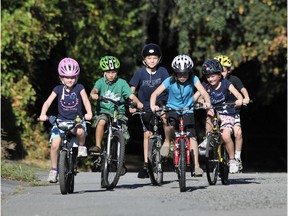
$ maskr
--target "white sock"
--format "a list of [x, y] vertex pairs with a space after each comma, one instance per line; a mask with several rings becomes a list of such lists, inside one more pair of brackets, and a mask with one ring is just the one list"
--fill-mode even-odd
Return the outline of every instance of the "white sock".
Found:
[[241, 159], [241, 151], [235, 151], [235, 159]]

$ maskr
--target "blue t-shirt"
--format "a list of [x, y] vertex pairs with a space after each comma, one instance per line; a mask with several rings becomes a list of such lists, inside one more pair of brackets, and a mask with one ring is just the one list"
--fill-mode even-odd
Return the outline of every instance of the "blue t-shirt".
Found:
[[[171, 109], [187, 108], [193, 105], [194, 103], [194, 87], [196, 83], [199, 79], [198, 77], [194, 75], [193, 80], [193, 82], [186, 81], [185, 83], [181, 84], [178, 82], [170, 83], [171, 77], [169, 77], [162, 83], [168, 91], [168, 97], [167, 106], [173, 108]], [[188, 113], [193, 113], [193, 109], [190, 110], [186, 112]]]
[[[221, 85], [217, 90], [213, 89], [211, 85], [205, 81], [201, 84], [204, 86], [210, 97], [211, 104], [214, 106], [220, 105], [226, 102], [226, 103], [229, 102], [230, 93], [229, 88], [229, 87], [232, 83], [228, 80], [227, 79], [223, 79], [221, 82]], [[224, 115], [234, 115], [236, 110], [235, 111], [235, 107], [227, 106], [228, 107], [223, 106], [225, 107], [217, 108], [218, 113]]]
[[77, 114], [78, 115], [82, 118], [82, 98], [80, 94], [80, 93], [84, 88], [85, 87], [81, 84], [76, 84], [70, 92], [67, 91], [64, 87], [64, 85], [59, 85], [57, 86], [52, 90], [56, 93], [58, 102], [58, 118], [64, 120], [72, 120], [76, 119]]
[[[147, 72], [146, 67], [143, 66], [138, 70], [136, 72], [133, 76], [129, 83], [130, 85], [135, 87], [137, 92], [138, 92], [138, 99], [143, 103], [145, 111], [146, 110], [150, 110], [150, 97], [151, 95], [162, 82], [169, 76], [168, 72], [164, 67], [160, 67], [158, 68], [156, 73], [152, 75], [151, 75]], [[157, 99], [156, 103], [162, 101], [167, 101], [167, 91], [164, 91]]]

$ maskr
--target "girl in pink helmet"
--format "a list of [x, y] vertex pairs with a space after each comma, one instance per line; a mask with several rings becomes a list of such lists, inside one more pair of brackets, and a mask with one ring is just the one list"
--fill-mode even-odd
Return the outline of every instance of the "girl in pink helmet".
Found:
[[[48, 99], [44, 102], [39, 119], [39, 121], [46, 121], [48, 117], [46, 114], [50, 106], [57, 96], [58, 108], [58, 118], [62, 120], [74, 120], [78, 116], [83, 118], [82, 107], [83, 104], [87, 113], [83, 116], [86, 120], [90, 120], [92, 117], [92, 109], [86, 92], [82, 84], [77, 83], [80, 73], [80, 69], [79, 65], [77, 61], [68, 57], [61, 60], [58, 66], [58, 70], [59, 78], [62, 83], [54, 88]], [[63, 131], [56, 126], [52, 127], [50, 140], [51, 146], [50, 154], [51, 160], [51, 168], [48, 179], [49, 183], [57, 183], [57, 162], [58, 152], [61, 140], [61, 136], [63, 135]], [[85, 145], [86, 132], [86, 125], [84, 120], [83, 120], [74, 128], [73, 133], [77, 136], [79, 143], [78, 153], [78, 157], [87, 157], [87, 148], [83, 145]]]

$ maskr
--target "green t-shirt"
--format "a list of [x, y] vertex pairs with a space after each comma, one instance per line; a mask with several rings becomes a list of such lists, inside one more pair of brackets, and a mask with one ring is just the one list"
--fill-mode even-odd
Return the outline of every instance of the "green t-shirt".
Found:
[[[98, 89], [99, 93], [97, 94], [100, 96], [106, 97], [114, 100], [117, 101], [123, 102], [128, 99], [131, 94], [133, 93], [128, 84], [124, 79], [118, 78], [117, 78], [116, 82], [111, 83], [113, 84], [108, 84], [105, 79], [104, 77], [103, 77], [96, 81], [96, 82], [94, 86], [95, 89]], [[113, 114], [114, 109], [114, 105], [111, 103], [106, 103], [102, 101], [99, 102], [101, 103], [97, 103], [96, 110], [97, 115], [98, 115], [104, 112], [107, 113], [107, 112]], [[123, 105], [119, 106], [119, 114], [125, 115], [125, 107], [126, 106]]]

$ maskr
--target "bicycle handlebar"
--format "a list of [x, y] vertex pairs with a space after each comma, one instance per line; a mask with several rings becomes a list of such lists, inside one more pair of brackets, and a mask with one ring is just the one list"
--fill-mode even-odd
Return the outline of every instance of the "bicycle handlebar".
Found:
[[115, 105], [118, 106], [123, 105], [127, 105], [132, 108], [135, 108], [137, 105], [132, 101], [127, 101], [127, 100], [123, 102], [117, 101], [110, 98], [105, 97], [103, 96], [99, 96], [98, 100], [101, 101], [106, 102], [110, 102]]
[[[222, 108], [226, 106], [231, 106], [235, 105], [235, 102], [227, 102], [229, 103], [225, 103], [214, 106], [213, 105], [210, 107], [206, 109], [213, 109]], [[249, 103], [253, 103], [253, 100], [250, 100]]]

